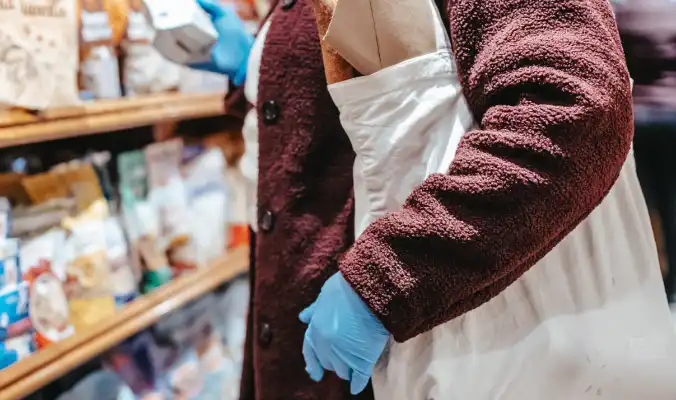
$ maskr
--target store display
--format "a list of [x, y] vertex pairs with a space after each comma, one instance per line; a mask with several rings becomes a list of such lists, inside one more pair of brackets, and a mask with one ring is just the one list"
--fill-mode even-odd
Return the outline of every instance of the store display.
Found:
[[0, 104], [4, 107], [21, 107], [29, 109], [42, 110], [48, 108], [70, 106], [78, 103], [77, 86], [78, 57], [77, 18], [76, 3], [71, 1], [46, 2], [39, 0], [23, 0], [19, 1], [5, 1], [0, 8], [0, 52], [3, 56], [0, 61]]
[[81, 21], [80, 40], [80, 97], [87, 100], [118, 98], [122, 95], [119, 78], [119, 68], [117, 52], [114, 42], [113, 29], [109, 13], [104, 5], [104, 0], [79, 0], [80, 4], [80, 17]]

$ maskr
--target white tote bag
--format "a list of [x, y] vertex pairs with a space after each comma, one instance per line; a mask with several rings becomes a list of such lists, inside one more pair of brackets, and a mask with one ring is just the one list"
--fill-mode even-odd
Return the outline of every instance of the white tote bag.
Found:
[[[572, 400], [595, 399], [626, 400], [676, 400], [676, 339], [665, 296], [648, 217], [630, 156], [615, 186], [599, 207], [540, 262], [496, 298], [468, 313], [404, 343], [391, 342], [372, 377], [377, 400]], [[340, 111], [342, 125], [349, 136], [357, 156], [354, 167], [356, 210], [355, 232], [358, 236], [372, 221], [387, 212], [399, 209], [411, 191], [432, 173], [447, 172], [461, 138], [473, 125], [472, 116], [463, 97], [448, 39], [438, 17], [437, 51], [382, 70], [374, 74], [331, 85], [329, 90]]]

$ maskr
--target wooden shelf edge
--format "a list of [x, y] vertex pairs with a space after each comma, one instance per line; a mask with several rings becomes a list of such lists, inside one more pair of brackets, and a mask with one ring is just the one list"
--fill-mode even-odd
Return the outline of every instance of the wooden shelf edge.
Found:
[[131, 303], [112, 317], [84, 332], [78, 333], [63, 341], [52, 345], [24, 360], [0, 372], [0, 400], [20, 399], [32, 393], [85, 362], [99, 355], [124, 340], [156, 323], [162, 316], [215, 289], [222, 284], [229, 281], [248, 270], [248, 249], [240, 248], [231, 251], [225, 256], [207, 267], [189, 275], [181, 277], [151, 293]]
[[167, 93], [167, 94], [107, 101], [99, 101], [76, 108], [59, 110], [51, 110], [41, 115], [34, 116], [24, 113], [9, 119], [17, 121], [13, 125], [0, 117], [0, 148], [15, 146], [39, 142], [114, 131], [155, 124], [160, 122], [194, 118], [200, 118], [225, 114], [223, 94], [191, 94]]

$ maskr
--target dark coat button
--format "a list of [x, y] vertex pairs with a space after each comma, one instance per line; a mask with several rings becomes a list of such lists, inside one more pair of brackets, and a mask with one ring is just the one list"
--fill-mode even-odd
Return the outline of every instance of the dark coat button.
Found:
[[296, 3], [297, 0], [281, 0], [281, 8], [284, 10], [288, 10], [292, 8]]
[[259, 227], [263, 232], [267, 232], [271, 231], [274, 225], [274, 216], [272, 212], [268, 210], [263, 213], [263, 214], [261, 218], [260, 217]]
[[280, 110], [279, 106], [276, 101], [272, 100], [267, 100], [262, 105], [262, 117], [264, 124], [269, 125], [276, 123], [278, 119], [280, 114]]
[[272, 330], [269, 324], [265, 323], [261, 325], [259, 335], [259, 341], [260, 345], [264, 347], [268, 347], [271, 343], [273, 338], [273, 335]]

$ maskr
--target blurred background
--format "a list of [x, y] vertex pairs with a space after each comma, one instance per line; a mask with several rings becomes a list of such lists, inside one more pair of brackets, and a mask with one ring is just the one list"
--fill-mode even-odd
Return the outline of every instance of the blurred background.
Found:
[[634, 152], [641, 186], [650, 209], [655, 238], [658, 246], [666, 291], [674, 312], [676, 300], [676, 178], [673, 174], [676, 170], [676, 0], [612, 0], [630, 74], [634, 81], [633, 94], [634, 98], [635, 126]]

